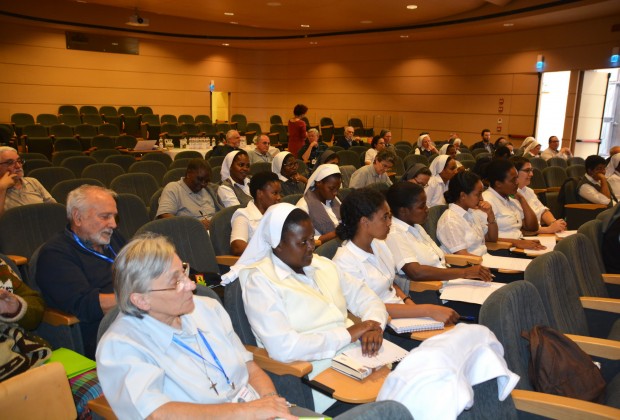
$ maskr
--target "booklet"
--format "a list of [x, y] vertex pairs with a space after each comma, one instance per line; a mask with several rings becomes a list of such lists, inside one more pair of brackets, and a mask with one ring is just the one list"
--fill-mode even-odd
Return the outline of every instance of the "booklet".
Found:
[[393, 319], [389, 322], [389, 326], [397, 333], [419, 332], [420, 331], [437, 330], [444, 329], [444, 323], [433, 319], [429, 317], [418, 317], [416, 318], [405, 318]]
[[375, 370], [387, 365], [401, 360], [408, 355], [408, 351], [384, 339], [382, 346], [377, 355], [372, 357], [367, 357], [362, 354], [361, 344], [336, 356], [332, 360], [332, 368], [346, 375], [359, 380], [363, 379], [370, 375]]

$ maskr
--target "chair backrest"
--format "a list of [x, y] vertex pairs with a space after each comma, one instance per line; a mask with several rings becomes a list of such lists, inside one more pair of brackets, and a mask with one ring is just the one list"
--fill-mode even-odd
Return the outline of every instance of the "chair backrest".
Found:
[[99, 113], [98, 109], [94, 106], [90, 105], [82, 105], [79, 110], [80, 114], [93, 114], [98, 115]]
[[336, 152], [336, 154], [339, 158], [339, 166], [344, 165], [352, 165], [359, 169], [360, 165], [361, 165], [359, 155], [355, 152], [348, 150], [341, 150]]
[[70, 420], [78, 417], [71, 389], [63, 365], [58, 362], [53, 362], [32, 369], [0, 383], [0, 411], [6, 419], [30, 419], [43, 418], [53, 420]]
[[64, 151], [59, 151], [54, 153], [51, 160], [54, 166], [61, 166], [62, 161], [68, 157], [77, 156], [84, 156], [84, 155], [81, 151], [73, 150], [62, 150]]
[[22, 152], [18, 154], [21, 156], [19, 157], [21, 157], [27, 161], [36, 159], [38, 160], [42, 159], [46, 160], [45, 159], [49, 160], [45, 154], [33, 152]]
[[152, 115], [153, 113], [153, 111], [151, 107], [147, 106], [138, 106], [136, 109], [136, 114], [148, 115]]
[[30, 258], [36, 249], [55, 234], [64, 230], [67, 220], [66, 210], [64, 205], [57, 203], [42, 203], [19, 206], [9, 209], [0, 217], [0, 252], [9, 255], [18, 255]]
[[192, 159], [196, 158], [201, 159], [203, 158], [203, 155], [199, 152], [195, 150], [186, 150], [178, 153], [174, 156], [174, 160], [185, 159]]
[[410, 155], [406, 156], [403, 162], [406, 170], [408, 169], [415, 164], [420, 163], [427, 166], [429, 165], [429, 161], [427, 157], [423, 155], [408, 154]]
[[551, 166], [543, 169], [542, 171], [547, 187], [561, 187], [564, 182], [567, 178], [566, 172], [564, 168], [557, 166]]
[[488, 153], [487, 149], [483, 148], [478, 148], [471, 150], [471, 154], [475, 157], [477, 158], [477, 155], [481, 153]]
[[169, 183], [171, 182], [175, 182], [180, 180], [180, 178], [184, 177], [186, 173], [186, 168], [184, 167], [180, 167], [182, 168], [173, 168], [168, 170], [163, 176], [161, 185], [164, 187]]
[[124, 154], [113, 154], [106, 157], [103, 162], [106, 163], [114, 163], [120, 166], [127, 172], [132, 164], [135, 163], [135, 159], [133, 156]]
[[72, 191], [80, 186], [85, 184], [90, 185], [96, 185], [102, 187], [106, 186], [102, 182], [96, 179], [88, 178], [77, 178], [75, 179], [67, 180], [59, 182], [53, 187], [50, 193], [55, 200], [59, 203], [66, 205], [67, 199], [68, 194]]
[[81, 118], [79, 115], [69, 114], [61, 114], [63, 115], [59, 115], [59, 122], [73, 127], [80, 125], [82, 122]]
[[523, 330], [529, 331], [536, 325], [548, 325], [549, 323], [540, 297], [535, 286], [525, 281], [516, 281], [502, 287], [491, 294], [482, 305], [479, 316], [479, 323], [489, 328], [495, 335], [504, 348], [504, 357], [510, 370], [520, 376], [517, 389], [533, 390], [531, 382], [529, 381], [528, 368], [530, 358], [529, 343], [520, 336]]
[[83, 150], [82, 143], [76, 138], [56, 138], [53, 145], [54, 147], [54, 151], [63, 151], [70, 150], [81, 151]]
[[270, 124], [272, 125], [279, 124], [283, 124], [283, 120], [282, 120], [281, 116], [277, 115], [271, 115], [270, 118]]
[[58, 116], [54, 114], [38, 114], [36, 120], [37, 123], [46, 126], [52, 126], [56, 124], [59, 124]]
[[95, 179], [101, 182], [105, 187], [109, 187], [113, 179], [120, 175], [124, 174], [125, 172], [122, 167], [118, 165], [110, 163], [97, 163], [86, 167], [82, 172], [81, 176], [84, 178], [90, 178]]
[[351, 188], [341, 188], [338, 193], [337, 195], [338, 199], [342, 202], [348, 195], [353, 189]]
[[118, 110], [113, 106], [101, 106], [99, 109], [99, 113], [106, 116], [118, 116]]
[[125, 239], [130, 240], [138, 229], [150, 221], [150, 217], [145, 203], [137, 195], [125, 193], [119, 193], [116, 200], [118, 215], [118, 230]]
[[460, 153], [455, 156], [455, 159], [460, 162], [467, 161], [475, 161], [475, 159], [473, 155], [469, 153]]
[[348, 188], [352, 175], [357, 169], [355, 166], [351, 165], [343, 165], [339, 167], [342, 177], [342, 187], [344, 188]]
[[198, 272], [207, 273], [219, 273], [219, 269], [215, 258], [215, 254], [207, 231], [199, 220], [194, 218], [181, 216], [159, 219], [150, 222], [141, 227], [136, 233], [153, 232], [167, 236], [174, 243], [177, 253], [182, 260], [188, 262], [191, 268]]
[[159, 126], [161, 125], [160, 116], [157, 114], [145, 114], [143, 115], [142, 116], [142, 122], [147, 124], [150, 126]]
[[163, 191], [163, 187], [157, 190], [152, 196], [150, 200], [149, 211], [149, 219], [151, 220], [155, 220], [158, 210], [159, 204], [159, 200], [161, 196]]
[[120, 106], [118, 109], [118, 113], [123, 115], [126, 116], [136, 116], [136, 112], [134, 108], [131, 106]]
[[601, 272], [606, 272], [605, 266], [602, 255], [603, 237], [603, 223], [600, 219], [595, 219], [587, 222], [582, 225], [578, 228], [578, 233], [585, 235], [589, 239], [592, 244]]
[[231, 121], [237, 123], [237, 130], [246, 132], [247, 127], [247, 119], [245, 115], [243, 114], [233, 114], [231, 117]]
[[334, 238], [322, 244], [316, 248], [314, 253], [329, 259], [332, 259], [335, 255], [339, 247], [340, 247], [343, 241], [338, 238]]
[[11, 115], [11, 122], [17, 126], [21, 126], [34, 125], [35, 121], [34, 116], [28, 113], [15, 113]]
[[121, 155], [121, 152], [115, 149], [111, 148], [105, 148], [103, 149], [95, 150], [90, 153], [90, 156], [96, 159], [98, 162], [103, 163], [106, 157], [113, 155]]
[[[123, 133], [137, 137], [142, 137], [142, 133], [141, 116], [139, 115], [135, 115], [131, 116], [123, 116]], [[143, 137], [147, 137], [146, 133]]]
[[547, 164], [549, 167], [556, 166], [563, 168], [567, 168], [567, 161], [564, 159], [560, 157], [553, 157], [548, 160], [547, 159]]
[[168, 168], [169, 170], [176, 169], [186, 169], [189, 163], [192, 159], [190, 158], [184, 158], [180, 159], [176, 159], [170, 164]]
[[26, 176], [29, 176], [30, 171], [34, 170], [34, 169], [46, 167], [50, 167], [53, 165], [52, 164], [49, 160], [45, 159], [26, 159], [24, 164], [23, 167], [24, 172]]
[[212, 124], [212, 120], [210, 116], [202, 114], [196, 115], [194, 121], [197, 125], [199, 123], [203, 123]]
[[114, 124], [108, 123], [106, 124], [100, 125], [98, 128], [98, 132], [99, 134], [114, 138], [118, 137], [120, 134], [120, 130], [118, 126]]
[[271, 172], [271, 162], [256, 162], [250, 165], [250, 175], [252, 176], [259, 172], [263, 172], [268, 171], [266, 172]]
[[179, 125], [184, 124], [194, 124], [195, 122], [195, 120], [193, 116], [188, 114], [183, 114], [179, 115], [177, 122]]
[[44, 187], [48, 192], [59, 182], [62, 181], [76, 178], [75, 174], [70, 170], [66, 168], [60, 167], [46, 167], [34, 169], [29, 172], [28, 176], [32, 177], [38, 180]]
[[543, 159], [539, 157], [533, 157], [529, 160], [532, 165], [532, 167], [536, 168], [542, 171], [544, 169], [548, 167], [547, 162]]
[[212, 183], [219, 184], [221, 181], [221, 166], [212, 166], [211, 181]]
[[438, 220], [448, 207], [447, 205], [437, 205], [430, 208], [428, 214], [427, 218], [424, 224], [422, 225], [430, 237], [434, 240], [437, 245], [440, 245], [440, 241], [437, 237], [437, 230]]
[[198, 126], [194, 123], [184, 123], [179, 126], [182, 133], [187, 136], [197, 136], [201, 134], [201, 131]]
[[210, 235], [211, 241], [216, 255], [230, 255], [231, 221], [233, 214], [240, 206], [238, 205], [225, 208], [215, 213], [211, 220]]
[[[170, 124], [177, 125], [178, 123], [177, 117], [175, 115], [169, 114], [163, 114], [160, 119], [162, 125], [165, 124]], [[164, 128], [161, 129], [164, 131], [166, 131], [162, 129]]]
[[530, 187], [533, 189], [542, 189], [547, 188], [547, 186], [544, 175], [543, 175], [542, 171], [537, 168], [533, 168], [533, 176], [530, 183]]
[[225, 291], [224, 306], [231, 319], [233, 328], [235, 332], [239, 337], [242, 343], [245, 345], [257, 346], [256, 338], [253, 333], [246, 314], [244, 307], [240, 282], [237, 280], [225, 286]]
[[104, 121], [101, 115], [95, 114], [85, 114], [87, 115], [82, 115], [82, 123], [85, 124], [89, 124], [97, 126], [103, 125]]
[[79, 115], [79, 111], [76, 105], [60, 105], [58, 109], [58, 113], [61, 114]]
[[571, 271], [569, 263], [564, 254], [555, 251], [534, 258], [524, 272], [524, 279], [532, 283], [537, 289], [550, 322], [550, 326], [566, 334], [589, 335], [585, 313], [580, 301], [575, 277]]
[[115, 141], [116, 146], [119, 147], [119, 146], [125, 148], [129, 149], [133, 149], [135, 146], [137, 142], [137, 140], [135, 136], [127, 134], [123, 134], [118, 136]]
[[608, 297], [608, 292], [601, 276], [601, 270], [598, 263], [592, 263], [597, 260], [591, 241], [584, 234], [578, 233], [561, 240], [556, 245], [555, 250], [563, 253], [566, 257], [577, 280], [577, 284], [580, 296]]
[[160, 186], [164, 175], [168, 171], [168, 166], [160, 161], [150, 160], [142, 160], [132, 164], [129, 168], [128, 173], [145, 173], [150, 174], [153, 176]]
[[160, 188], [159, 182], [151, 175], [146, 173], [127, 173], [116, 177], [111, 183], [110, 188], [118, 193], [127, 193], [136, 195], [142, 199], [145, 206], [149, 205], [151, 196]]
[[296, 205], [299, 200], [303, 197], [303, 194], [291, 194], [283, 197], [282, 196], [281, 202], [288, 203], [294, 205]]
[[207, 161], [209, 165], [213, 168], [214, 168], [217, 166], [221, 166], [225, 157], [226, 156], [212, 156], [214, 157], [210, 157]]
[[80, 124], [76, 126], [75, 125], [74, 130], [75, 134], [79, 135], [81, 137], [93, 138], [98, 135], [97, 127], [93, 125], [87, 124]]
[[90, 165], [98, 163], [98, 161], [92, 157], [88, 156], [71, 156], [62, 160], [60, 166], [67, 168], [73, 171], [76, 177], [80, 177], [84, 168]]
[[566, 173], [568, 177], [575, 178], [579, 178], [583, 177], [586, 173], [586, 170], [585, 165], [578, 164], [574, 164], [572, 165], [567, 167], [566, 169]]
[[23, 134], [29, 137], [40, 138], [47, 138], [48, 136], [48, 128], [42, 125], [36, 124], [32, 125], [27, 125], [22, 128], [22, 130]]
[[572, 158], [568, 158], [567, 162], [569, 166], [576, 165], [581, 165], [585, 166], [585, 160], [581, 157], [570, 157]]

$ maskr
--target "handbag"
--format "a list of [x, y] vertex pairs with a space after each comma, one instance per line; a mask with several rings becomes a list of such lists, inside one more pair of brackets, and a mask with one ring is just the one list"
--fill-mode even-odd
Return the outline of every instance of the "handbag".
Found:
[[43, 364], [51, 357], [52, 351], [50, 347], [41, 339], [28, 333], [23, 329], [15, 324], [4, 323], [0, 323], [0, 381], [4, 380], [24, 372], [31, 368], [39, 366]]

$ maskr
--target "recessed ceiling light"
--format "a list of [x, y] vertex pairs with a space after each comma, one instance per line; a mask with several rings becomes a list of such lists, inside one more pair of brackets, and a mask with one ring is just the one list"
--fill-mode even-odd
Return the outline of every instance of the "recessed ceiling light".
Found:
[[87, 1], [85, 0], [76, 0], [77, 3], [87, 3]]
[[359, 22], [362, 24], [369, 24], [374, 23], [370, 20], [363, 20]]
[[406, 8], [410, 10], [414, 10], [418, 8], [418, 6], [416, 5], [411, 4], [413, 5], [407, 5]]
[[116, 46], [118, 46], [120, 44], [116, 42], [112, 42], [111, 45]]
[[234, 16], [234, 13], [232, 12], [225, 12], [224, 14], [228, 16]]
[[304, 28], [308, 28], [311, 26], [307, 24], [301, 24], [300, 26]]
[[503, 26], [506, 27], [510, 27], [514, 26], [514, 23], [504, 23]]
[[222, 46], [228, 46], [231, 44], [227, 43], [222, 43]]
[[273, 7], [281, 6], [281, 3], [279, 2], [268, 2], [267, 5]]
[[231, 21], [230, 24], [237, 25], [238, 23], [239, 22]]
[[409, 35], [400, 35], [400, 38], [409, 38]]
[[319, 43], [315, 41], [310, 41], [310, 45], [316, 45]]

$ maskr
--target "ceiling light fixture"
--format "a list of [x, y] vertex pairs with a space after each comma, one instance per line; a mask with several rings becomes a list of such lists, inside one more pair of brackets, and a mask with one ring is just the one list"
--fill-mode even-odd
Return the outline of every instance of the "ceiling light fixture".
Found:
[[234, 13], [232, 12], [225, 12], [224, 14], [227, 16], [234, 16]]
[[404, 38], [409, 38], [409, 35], [400, 35], [400, 38], [406, 39]]
[[311, 26], [307, 24], [301, 24], [300, 26], [304, 28], [308, 28]]
[[226, 46], [226, 47], [230, 45], [229, 43], [222, 43], [222, 46]]
[[279, 2], [269, 2], [268, 1], [267, 6], [274, 7], [281, 6], [281, 3]]
[[136, 7], [134, 15], [130, 16], [128, 22], [127, 20], [126, 24], [132, 26], [144, 27], [148, 27], [149, 25], [149, 20], [148, 18], [144, 18], [140, 16], [137, 8]]
[[370, 20], [369, 20], [363, 20], [359, 22], [362, 24], [370, 24], [374, 22]]
[[410, 10], [414, 10], [418, 8], [418, 6], [416, 5], [410, 4], [412, 5], [407, 5], [406, 8]]
[[316, 45], [319, 43], [315, 41], [310, 41], [310, 45]]
[[238, 23], [239, 22], [233, 21], [231, 21], [230, 24], [237, 25]]
[[503, 26], [506, 27], [510, 27], [514, 26], [514, 23], [504, 23]]

